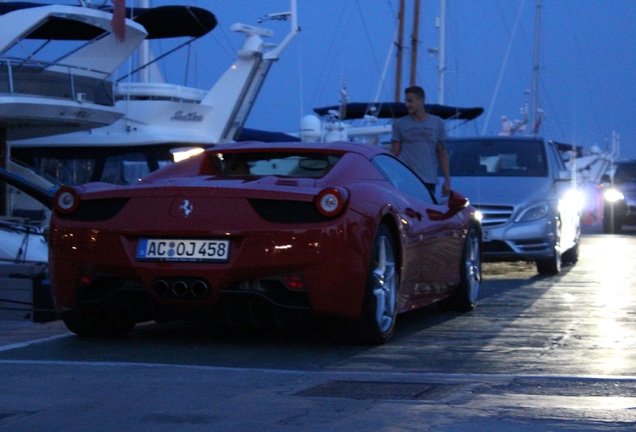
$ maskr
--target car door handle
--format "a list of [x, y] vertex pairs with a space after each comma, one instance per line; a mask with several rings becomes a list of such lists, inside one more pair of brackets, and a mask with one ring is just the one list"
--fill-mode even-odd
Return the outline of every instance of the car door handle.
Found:
[[405, 213], [405, 215], [409, 217], [410, 218], [415, 218], [421, 221], [422, 219], [422, 214], [419, 212], [411, 208], [406, 208]]

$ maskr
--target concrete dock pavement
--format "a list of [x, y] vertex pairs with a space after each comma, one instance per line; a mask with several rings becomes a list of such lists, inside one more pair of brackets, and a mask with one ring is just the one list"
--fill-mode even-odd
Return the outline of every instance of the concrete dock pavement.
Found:
[[380, 347], [352, 346], [325, 336], [308, 333], [255, 333], [245, 330], [230, 334], [211, 333], [183, 324], [142, 324], [127, 338], [115, 340], [83, 339], [70, 335], [61, 322], [0, 324], [0, 431], [102, 431], [125, 430], [162, 431], [339, 431], [346, 430], [409, 431], [624, 431], [636, 429], [636, 268], [636, 232], [629, 231], [613, 236], [587, 232], [582, 239], [580, 261], [555, 278], [537, 276], [535, 266], [523, 263], [487, 265], [478, 309], [468, 314], [444, 314], [433, 308], [400, 317], [394, 340]]

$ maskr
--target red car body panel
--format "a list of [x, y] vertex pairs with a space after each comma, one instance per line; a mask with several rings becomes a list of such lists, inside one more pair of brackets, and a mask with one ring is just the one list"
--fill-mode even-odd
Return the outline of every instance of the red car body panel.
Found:
[[[262, 295], [254, 280], [264, 285], [289, 278], [301, 284], [287, 284], [281, 298], [268, 294], [270, 301], [284, 307], [306, 309], [312, 313], [355, 319], [361, 314], [375, 235], [381, 222], [390, 226], [398, 246], [400, 283], [398, 309], [405, 311], [448, 297], [460, 281], [460, 264], [465, 235], [475, 211], [470, 205], [450, 213], [448, 207], [411, 199], [397, 190], [369, 161], [378, 155], [388, 153], [378, 148], [360, 144], [273, 144], [242, 143], [221, 146], [153, 173], [138, 184], [127, 186], [92, 184], [76, 187], [80, 204], [75, 212], [67, 215], [57, 209], [52, 216], [50, 258], [52, 293], [57, 310], [63, 313], [97, 304], [116, 291], [143, 293], [152, 310], [179, 311], [212, 309], [226, 295]], [[317, 153], [337, 154], [341, 159], [322, 177], [294, 177], [264, 176], [256, 178], [223, 178], [211, 159], [217, 153], [269, 151], [296, 152], [300, 149]], [[184, 262], [140, 261], [135, 255], [141, 238], [208, 239], [230, 240], [228, 262]], [[290, 202], [302, 209], [313, 207], [317, 194], [327, 186], [346, 189], [348, 200], [344, 212], [336, 217], [305, 221], [286, 207]], [[210, 294], [204, 298], [176, 298], [158, 295], [157, 280], [180, 278], [209, 282]], [[268, 213], [273, 220], [266, 220], [262, 212]], [[186, 214], [183, 205], [192, 210]]]

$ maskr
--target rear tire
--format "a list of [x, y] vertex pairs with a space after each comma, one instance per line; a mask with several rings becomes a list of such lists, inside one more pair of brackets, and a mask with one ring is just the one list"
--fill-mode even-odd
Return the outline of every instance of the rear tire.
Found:
[[354, 337], [357, 342], [364, 344], [380, 345], [388, 341], [391, 337], [394, 331], [397, 313], [397, 294], [399, 283], [399, 277], [396, 262], [396, 250], [391, 232], [385, 225], [381, 225], [374, 241], [367, 279], [362, 315], [359, 321], [354, 324]]
[[479, 232], [476, 227], [471, 226], [468, 231], [466, 237], [460, 265], [460, 282], [450, 300], [449, 306], [454, 310], [460, 312], [468, 312], [474, 309], [478, 299], [481, 283], [481, 259], [480, 236]]
[[606, 202], [605, 206], [603, 220], [603, 230], [605, 234], [620, 234], [622, 230], [623, 221], [620, 212], [620, 206], [613, 204], [607, 204]]

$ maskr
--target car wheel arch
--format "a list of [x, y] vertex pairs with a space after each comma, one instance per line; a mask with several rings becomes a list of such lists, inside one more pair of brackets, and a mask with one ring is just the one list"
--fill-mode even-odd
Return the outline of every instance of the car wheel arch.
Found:
[[[378, 229], [380, 225], [386, 226], [389, 230], [393, 238], [395, 245], [397, 253], [396, 262], [398, 271], [401, 273], [402, 264], [403, 260], [402, 241], [402, 234], [398, 220], [396, 215], [391, 212], [386, 212], [388, 213], [384, 214], [378, 225]], [[398, 289], [399, 292], [399, 286]]]
[[399, 296], [399, 286], [400, 274], [398, 261], [399, 249], [395, 235], [395, 225], [389, 220], [379, 222], [374, 236], [366, 282], [364, 300], [361, 305], [362, 309], [360, 317], [348, 323], [348, 332], [351, 339], [357, 343], [365, 345], [378, 345], [387, 342], [391, 337], [395, 327], [396, 317], [398, 313], [397, 300]]
[[562, 226], [562, 221], [560, 213], [555, 214], [553, 219], [554, 223], [554, 229], [553, 234], [554, 238], [553, 251], [553, 255], [547, 258], [542, 258], [535, 261], [538, 273], [544, 276], [556, 276], [561, 272], [562, 256], [561, 244]]

